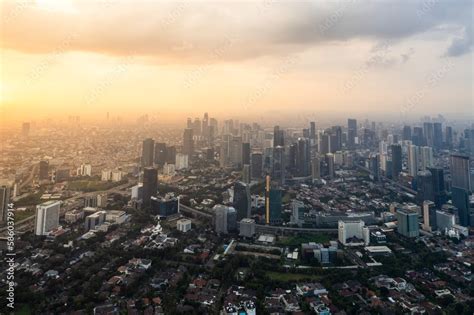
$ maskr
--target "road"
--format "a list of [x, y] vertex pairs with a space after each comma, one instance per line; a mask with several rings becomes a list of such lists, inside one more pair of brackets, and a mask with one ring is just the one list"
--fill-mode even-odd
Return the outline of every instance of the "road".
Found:
[[23, 188], [33, 180], [36, 172], [39, 166], [38, 165], [40, 164], [36, 163], [33, 165], [32, 165], [30, 173], [26, 179], [22, 181], [18, 188], [20, 192], [22, 188]]
[[[83, 193], [78, 194], [67, 199], [63, 200], [63, 205], [60, 211], [60, 216], [62, 216], [68, 211], [72, 210], [80, 205], [79, 199], [83, 198], [87, 196], [91, 196], [103, 193], [109, 193], [128, 194], [128, 192], [124, 192], [123, 190], [136, 184], [129, 181], [128, 182], [118, 186], [112, 188], [107, 190], [98, 191]], [[26, 218], [18, 222], [15, 222], [15, 231], [19, 232], [27, 230], [31, 230], [33, 228], [33, 224], [35, 219], [35, 215]], [[0, 233], [6, 232], [6, 227], [2, 227], [4, 228], [0, 228]]]

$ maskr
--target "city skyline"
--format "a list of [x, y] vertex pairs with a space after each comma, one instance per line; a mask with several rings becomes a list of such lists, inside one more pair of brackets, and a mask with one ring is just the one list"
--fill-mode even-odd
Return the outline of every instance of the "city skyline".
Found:
[[[173, 3], [169, 1], [155, 3], [144, 1], [135, 7], [126, 1], [103, 1], [95, 2], [38, 0], [24, 2], [6, 1], [2, 2], [2, 14], [5, 18], [2, 36], [2, 67], [0, 115], [4, 124], [26, 120], [57, 117], [72, 114], [91, 119], [109, 112], [126, 118], [152, 112], [166, 120], [174, 122], [203, 111], [215, 112], [218, 116], [284, 114], [288, 112], [347, 113], [377, 115], [389, 115], [400, 118], [423, 114], [427, 110], [457, 117], [472, 116], [472, 4], [469, 0], [452, 3], [429, 1], [377, 3], [341, 2], [306, 2], [240, 1], [229, 4], [202, 1]], [[127, 26], [125, 31], [121, 31], [122, 24]]]

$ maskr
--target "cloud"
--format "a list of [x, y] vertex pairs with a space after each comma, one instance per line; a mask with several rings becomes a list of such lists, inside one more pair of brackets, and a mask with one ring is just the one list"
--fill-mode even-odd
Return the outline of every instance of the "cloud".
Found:
[[446, 53], [446, 56], [453, 57], [455, 57], [463, 55], [468, 53], [472, 51], [473, 42], [472, 25], [465, 27], [463, 36], [458, 38], [453, 39]]
[[411, 47], [406, 53], [401, 54], [402, 63], [407, 63], [411, 57], [415, 52], [414, 48]]
[[[263, 8], [260, 1], [242, 1], [225, 3], [185, 0], [181, 2], [162, 1], [158, 2], [142, 0], [137, 2], [108, 0], [106, 8], [101, 2], [70, 0], [67, 5], [56, 7], [54, 1], [48, 0], [48, 11], [34, 4], [19, 7], [17, 1], [7, 0], [2, 3], [3, 14], [8, 18], [4, 23], [1, 47], [28, 53], [49, 53], [71, 34], [78, 34], [77, 38], [67, 49], [71, 51], [83, 51], [111, 55], [124, 56], [133, 50], [146, 61], [185, 63], [203, 62], [212, 59], [213, 51], [217, 50], [225, 38], [232, 36], [239, 37], [239, 43], [223, 54], [216, 62], [229, 62], [269, 55], [288, 55], [322, 43], [346, 41], [361, 38], [377, 41], [389, 40], [398, 41], [447, 25], [466, 29], [464, 37], [454, 39], [447, 51], [448, 55], [457, 56], [470, 52], [472, 45], [471, 11], [473, 3], [469, 1], [432, 1], [428, 7], [425, 0], [415, 1], [388, 0], [384, 1], [364, 1], [360, 0], [325, 2], [300, 1], [266, 2]], [[451, 28], [445, 28], [445, 38], [452, 38]], [[410, 59], [407, 55], [400, 57], [406, 61]]]

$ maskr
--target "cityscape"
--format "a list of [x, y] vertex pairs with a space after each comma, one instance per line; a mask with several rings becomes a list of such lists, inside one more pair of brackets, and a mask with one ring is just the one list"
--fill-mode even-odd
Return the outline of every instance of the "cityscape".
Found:
[[[448, 4], [442, 1], [383, 2], [357, 1], [238, 1], [230, 3], [205, 1], [168, 2], [128, 1], [6, 1], [2, 5], [3, 32], [0, 110], [0, 210], [0, 314], [217, 314], [221, 315], [292, 314], [340, 315], [353, 314], [474, 314], [474, 132], [472, 28], [473, 1]], [[262, 67], [271, 75], [259, 82]], [[318, 22], [309, 31], [304, 19]]]

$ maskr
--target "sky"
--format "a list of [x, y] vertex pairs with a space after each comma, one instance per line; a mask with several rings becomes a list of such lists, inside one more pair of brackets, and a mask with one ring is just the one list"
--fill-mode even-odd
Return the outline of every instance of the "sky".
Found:
[[464, 116], [473, 114], [473, 0], [407, 0], [287, 1], [265, 0], [214, 1], [194, 0], [175, 1], [125, 0], [4, 0], [1, 4], [2, 28], [1, 42], [0, 113], [3, 123], [69, 115], [93, 118], [103, 118], [107, 114], [133, 118], [148, 113], [170, 120], [202, 115], [205, 110], [217, 116], [277, 114], [299, 111], [305, 113], [373, 113], [397, 115], [401, 117], [444, 114]]

